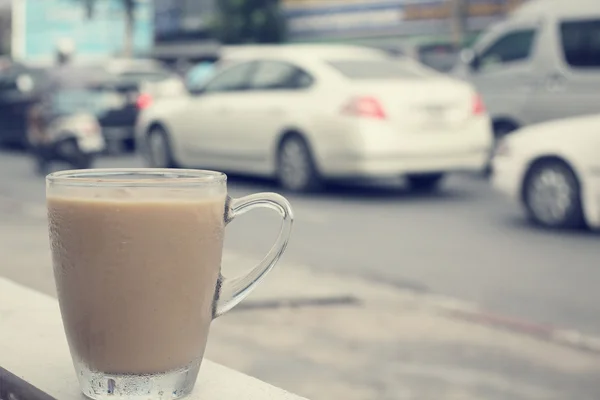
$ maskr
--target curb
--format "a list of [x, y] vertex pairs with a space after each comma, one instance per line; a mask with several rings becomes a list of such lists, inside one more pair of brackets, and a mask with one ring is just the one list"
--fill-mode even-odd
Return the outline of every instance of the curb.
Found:
[[440, 315], [480, 325], [496, 328], [515, 333], [524, 335], [581, 351], [600, 355], [600, 337], [589, 335], [573, 330], [556, 327], [512, 316], [492, 312], [474, 304], [443, 296], [423, 294], [423, 296], [429, 297], [428, 301]]

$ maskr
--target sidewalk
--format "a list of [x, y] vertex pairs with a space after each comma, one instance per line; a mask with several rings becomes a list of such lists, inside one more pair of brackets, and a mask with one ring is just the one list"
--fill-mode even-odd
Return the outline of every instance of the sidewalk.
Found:
[[[582, 351], [533, 337], [460, 320], [440, 311], [439, 299], [403, 291], [353, 278], [313, 271], [302, 266], [287, 264], [284, 260], [250, 297], [237, 308], [214, 322], [207, 351], [207, 358], [314, 400], [406, 400], [565, 400], [595, 400], [600, 398], [600, 358], [596, 353]], [[54, 289], [44, 218], [0, 211], [0, 275], [53, 295]], [[235, 275], [255, 264], [256, 260], [226, 252], [223, 264], [225, 276]]]

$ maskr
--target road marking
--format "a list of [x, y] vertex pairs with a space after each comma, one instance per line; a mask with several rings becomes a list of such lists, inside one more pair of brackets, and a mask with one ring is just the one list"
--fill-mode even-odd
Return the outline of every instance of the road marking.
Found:
[[474, 303], [465, 302], [461, 300], [455, 300], [449, 297], [427, 294], [423, 294], [425, 301], [430, 303], [434, 309], [437, 308], [442, 315], [456, 318], [473, 323], [507, 330], [515, 333], [527, 335], [538, 339], [548, 341], [560, 345], [583, 351], [600, 354], [600, 337], [590, 335], [574, 330], [562, 329], [513, 316], [500, 314], [488, 311]]

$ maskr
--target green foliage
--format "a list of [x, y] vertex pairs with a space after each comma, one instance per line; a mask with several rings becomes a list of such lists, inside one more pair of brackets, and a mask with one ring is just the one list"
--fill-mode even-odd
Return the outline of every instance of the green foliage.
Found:
[[[91, 20], [94, 16], [95, 8], [96, 3], [103, 0], [73, 0], [82, 4], [86, 13], [86, 17]], [[129, 19], [134, 13], [136, 4], [136, 0], [121, 0], [124, 9]]]
[[[129, 56], [133, 55], [133, 36], [135, 21], [136, 0], [121, 0], [125, 13], [125, 23], [126, 29], [124, 41], [124, 47], [123, 51], [124, 55]], [[72, 0], [83, 5], [87, 18], [90, 19], [94, 18], [96, 4], [102, 0]]]
[[217, 13], [214, 30], [217, 37], [222, 43], [229, 44], [272, 43], [279, 43], [285, 41], [285, 21], [280, 9], [279, 0], [217, 0]]

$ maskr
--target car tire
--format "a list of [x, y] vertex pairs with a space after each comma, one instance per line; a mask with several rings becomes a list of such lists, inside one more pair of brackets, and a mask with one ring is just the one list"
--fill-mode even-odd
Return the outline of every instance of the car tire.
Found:
[[78, 169], [88, 169], [92, 168], [94, 164], [95, 158], [93, 155], [89, 154], [85, 154], [81, 153], [83, 154], [78, 155], [76, 159], [73, 162], [73, 166]]
[[322, 185], [322, 181], [320, 175], [317, 170], [312, 153], [308, 144], [302, 136], [295, 134], [287, 136], [283, 139], [278, 148], [277, 157], [277, 179], [281, 187], [292, 192], [312, 192], [318, 190]]
[[49, 173], [50, 169], [50, 161], [44, 158], [40, 157], [36, 157], [35, 162], [35, 170], [36, 174], [42, 177], [44, 177]]
[[180, 165], [175, 161], [172, 151], [171, 143], [167, 132], [162, 126], [155, 126], [149, 130], [147, 137], [146, 148], [144, 154], [147, 165], [153, 168], [176, 168]]
[[432, 173], [428, 174], [419, 174], [409, 175], [406, 177], [411, 190], [417, 192], [432, 192], [438, 189], [444, 177], [444, 173]]
[[57, 144], [55, 148], [58, 156], [66, 160], [71, 159], [76, 159], [81, 153], [77, 140], [73, 138], [62, 141]]
[[569, 165], [560, 160], [545, 160], [533, 164], [526, 175], [523, 190], [523, 197], [528, 217], [536, 224], [547, 228], [564, 229], [572, 229], [581, 228], [585, 225], [581, 199], [581, 192], [578, 178]]

